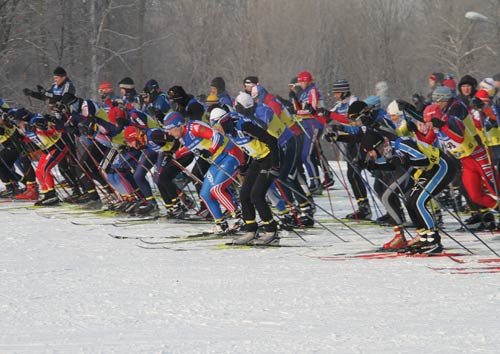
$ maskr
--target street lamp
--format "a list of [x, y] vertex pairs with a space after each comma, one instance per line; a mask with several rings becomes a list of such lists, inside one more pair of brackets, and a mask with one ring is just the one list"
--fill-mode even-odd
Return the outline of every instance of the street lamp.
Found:
[[488, 17], [480, 13], [472, 11], [468, 11], [470, 12], [466, 12], [465, 17], [466, 18], [472, 21], [483, 22], [491, 23], [492, 24], [496, 24], [496, 22], [492, 20]]

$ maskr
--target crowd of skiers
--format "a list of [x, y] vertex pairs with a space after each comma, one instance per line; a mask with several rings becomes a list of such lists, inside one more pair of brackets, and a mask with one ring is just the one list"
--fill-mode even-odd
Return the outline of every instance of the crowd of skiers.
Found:
[[[493, 210], [498, 208], [498, 169], [500, 162], [500, 130], [497, 117], [500, 112], [496, 92], [500, 84], [500, 74], [479, 81], [466, 74], [457, 85], [451, 76], [434, 72], [429, 78], [430, 93], [425, 97], [416, 93], [409, 101], [388, 99], [386, 82], [377, 83], [376, 94], [361, 100], [352, 94], [348, 80], [336, 80], [331, 88], [335, 103], [332, 109], [327, 108], [310, 72], [302, 71], [289, 83], [289, 98], [284, 98], [270, 94], [255, 75], [243, 79], [241, 91], [234, 99], [227, 93], [223, 77], [212, 79], [209, 95], [202, 99], [186, 92], [182, 86], [172, 86], [164, 93], [155, 79], [148, 80], [139, 93], [132, 79], [127, 76], [118, 83], [120, 93], [115, 96], [113, 85], [104, 81], [98, 88], [100, 102], [78, 97], [74, 86], [63, 67], [54, 69], [53, 84], [50, 88], [23, 89], [24, 95], [48, 102], [47, 114], [36, 113], [22, 107], [11, 107], [1, 98], [0, 139], [0, 178], [6, 189], [0, 193], [1, 198], [33, 200], [40, 206], [56, 205], [61, 201], [80, 204], [84, 208], [99, 209], [103, 207], [140, 216], [157, 216], [159, 212], [158, 199], [162, 201], [168, 218], [200, 217], [214, 219], [214, 233], [235, 233], [233, 244], [269, 245], [279, 243], [279, 230], [313, 226], [316, 207], [313, 197], [334, 184], [334, 173], [324, 155], [322, 145], [335, 147], [347, 164], [347, 177], [358, 208], [347, 219], [371, 219], [371, 211], [367, 194], [373, 190], [388, 212], [376, 222], [394, 226], [395, 237], [384, 245], [384, 249], [431, 253], [442, 251], [439, 229], [443, 210], [456, 212], [468, 209], [472, 214], [466, 223], [475, 228], [496, 228]], [[418, 230], [414, 238], [407, 240], [403, 228], [410, 223]], [[190, 182], [196, 187], [197, 197], [188, 194], [186, 186]], [[365, 170], [371, 172], [375, 179], [373, 186], [368, 185]], [[404, 206], [411, 221], [405, 220]]]

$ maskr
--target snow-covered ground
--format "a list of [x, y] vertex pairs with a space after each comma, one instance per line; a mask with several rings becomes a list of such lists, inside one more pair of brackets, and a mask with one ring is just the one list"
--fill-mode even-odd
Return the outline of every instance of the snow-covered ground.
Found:
[[[323, 219], [330, 230], [347, 241], [343, 242], [326, 230], [317, 228], [302, 234], [306, 243], [290, 232], [282, 240], [282, 244], [296, 247], [257, 249], [230, 249], [220, 246], [225, 240], [171, 243], [173, 249], [145, 249], [140, 247], [158, 247], [133, 239], [117, 239], [109, 237], [109, 233], [132, 236], [158, 236], [149, 241], [170, 240], [159, 237], [179, 236], [205, 229], [210, 225], [181, 224], [164, 221], [118, 227], [110, 223], [115, 219], [77, 214], [63, 208], [37, 209], [13, 208], [19, 204], [0, 202], [0, 353], [262, 353], [498, 353], [500, 346], [500, 273], [452, 274], [464, 272], [472, 273], [499, 264], [479, 263], [480, 259], [496, 257], [470, 235], [456, 233], [457, 224], [449, 224], [447, 230], [478, 255], [459, 258], [467, 262], [461, 265], [446, 257], [436, 258], [350, 259], [341, 260], [323, 259], [319, 257], [374, 249], [372, 245], [341, 224], [332, 222], [323, 210], [318, 212], [318, 219]], [[392, 237], [392, 229], [358, 224], [355, 229], [378, 246]], [[331, 196], [335, 216], [342, 217], [351, 210], [344, 191], [334, 190]], [[495, 236], [482, 233], [483, 238], [500, 253], [500, 245]], [[326, 193], [317, 202], [327, 210], [331, 207]], [[458, 246], [445, 236], [443, 243], [454, 250]], [[433, 270], [428, 267], [456, 268], [463, 267], [467, 270]], [[73, 225], [70, 221], [91, 222], [95, 225]]]

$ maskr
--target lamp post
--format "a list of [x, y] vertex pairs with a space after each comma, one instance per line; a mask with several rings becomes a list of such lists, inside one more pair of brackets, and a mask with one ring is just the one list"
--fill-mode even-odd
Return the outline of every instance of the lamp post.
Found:
[[466, 18], [472, 21], [483, 22], [491, 23], [496, 25], [497, 23], [486, 16], [480, 13], [472, 11], [470, 11], [465, 14], [465, 18]]

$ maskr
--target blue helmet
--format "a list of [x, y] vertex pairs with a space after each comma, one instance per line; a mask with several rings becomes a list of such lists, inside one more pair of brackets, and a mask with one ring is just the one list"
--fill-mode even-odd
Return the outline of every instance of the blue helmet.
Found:
[[169, 130], [182, 125], [183, 124], [185, 124], [185, 119], [182, 115], [181, 113], [177, 112], [174, 111], [169, 113], [164, 117], [163, 122], [164, 125], [166, 130]]

